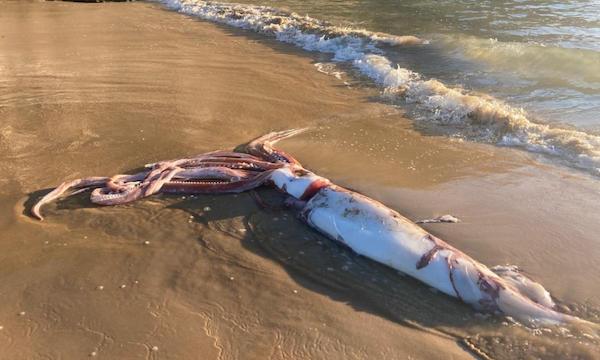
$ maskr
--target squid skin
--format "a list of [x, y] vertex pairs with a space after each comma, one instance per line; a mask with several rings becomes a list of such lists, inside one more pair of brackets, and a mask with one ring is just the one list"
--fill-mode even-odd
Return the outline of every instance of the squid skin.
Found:
[[309, 225], [333, 240], [340, 242], [359, 254], [402, 272], [450, 296], [457, 298], [481, 311], [504, 314], [529, 323], [546, 324], [557, 324], [583, 320], [554, 310], [554, 304], [548, 292], [538, 283], [514, 272], [502, 277], [484, 265], [429, 233], [397, 212], [368, 197], [335, 185], [328, 180], [305, 170], [300, 171], [295, 164], [289, 168], [276, 170], [272, 174], [273, 183], [278, 189], [299, 200], [303, 200], [303, 195], [317, 183], [319, 188], [311, 198], [301, 204], [301, 218]]
[[329, 180], [304, 169], [298, 160], [273, 146], [276, 142], [302, 132], [301, 129], [267, 134], [249, 143], [245, 149], [248, 153], [276, 162], [286, 163], [286, 167], [272, 171], [271, 179], [274, 186], [292, 197], [300, 208], [301, 216], [309, 225], [330, 238], [347, 246], [357, 253], [409, 275], [450, 296], [457, 298], [479, 310], [495, 313], [501, 313], [530, 323], [547, 324], [557, 324], [569, 322], [589, 323], [581, 319], [554, 310], [554, 303], [549, 294], [541, 285], [514, 271], [494, 271], [429, 233], [397, 212], [368, 197], [332, 184]]

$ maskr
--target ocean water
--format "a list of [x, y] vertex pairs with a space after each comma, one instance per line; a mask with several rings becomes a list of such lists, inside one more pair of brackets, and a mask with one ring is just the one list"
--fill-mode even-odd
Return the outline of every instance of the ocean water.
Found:
[[580, 170], [600, 176], [600, 25], [600, 1], [572, 1], [567, 4], [554, 1], [425, 1], [421, 2], [372, 0], [358, 1], [313, 0], [251, 1], [240, 3], [208, 2], [197, 0], [162, 0], [165, 5], [179, 12], [261, 33], [310, 51], [328, 54], [327, 61], [316, 64], [316, 70], [326, 72], [343, 80], [349, 78], [358, 79], [381, 89], [382, 101], [405, 108], [417, 127], [454, 137], [504, 146], [518, 147]]

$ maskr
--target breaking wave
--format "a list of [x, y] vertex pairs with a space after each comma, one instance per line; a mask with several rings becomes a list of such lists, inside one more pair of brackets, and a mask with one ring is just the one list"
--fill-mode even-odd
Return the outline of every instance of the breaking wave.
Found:
[[415, 106], [421, 114], [418, 119], [432, 124], [451, 127], [467, 138], [505, 146], [517, 147], [559, 159], [567, 165], [600, 175], [600, 136], [577, 130], [560, 128], [530, 121], [523, 109], [516, 108], [485, 94], [479, 94], [455, 87], [450, 87], [435, 79], [425, 79], [422, 75], [393, 63], [386, 57], [385, 48], [391, 46], [424, 45], [428, 42], [413, 36], [399, 36], [345, 27], [339, 27], [323, 21], [270, 7], [194, 0], [161, 0], [163, 4], [176, 11], [208, 20], [272, 36], [280, 41], [293, 44], [305, 50], [331, 54], [334, 62], [348, 63], [383, 88], [385, 94], [396, 96]]

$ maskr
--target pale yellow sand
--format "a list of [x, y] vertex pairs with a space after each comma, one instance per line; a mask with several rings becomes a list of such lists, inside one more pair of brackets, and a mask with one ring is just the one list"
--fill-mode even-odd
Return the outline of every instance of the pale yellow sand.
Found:
[[[46, 207], [42, 224], [22, 214], [45, 189], [69, 178], [127, 172], [145, 163], [234, 146], [272, 129], [311, 126], [316, 130], [281, 144], [313, 171], [381, 200], [414, 220], [450, 213], [464, 220], [459, 224], [426, 226], [429, 230], [488, 265], [507, 263], [518, 264], [581, 314], [594, 320], [600, 289], [600, 247], [598, 243], [599, 181], [552, 166], [542, 167], [520, 152], [448, 140], [415, 132], [399, 111], [375, 100], [378, 92], [353, 82], [352, 87], [315, 70], [316, 57], [261, 37], [189, 18], [146, 3], [90, 4], [3, 2], [0, 17], [0, 296], [0, 359], [79, 359], [91, 356], [107, 359], [423, 359], [473, 358], [464, 343], [496, 358], [509, 358], [527, 353], [549, 357], [597, 354], [595, 346], [552, 335], [538, 335], [477, 316], [472, 309], [330, 243], [297, 220], [291, 212], [262, 212], [249, 196], [157, 197], [128, 206], [101, 208], [93, 206], [81, 195]], [[273, 203], [281, 200], [275, 192], [260, 192]]]

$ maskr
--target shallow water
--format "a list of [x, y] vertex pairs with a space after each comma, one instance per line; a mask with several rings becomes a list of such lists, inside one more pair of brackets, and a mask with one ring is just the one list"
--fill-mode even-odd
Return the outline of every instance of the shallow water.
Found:
[[[485, 40], [467, 34], [464, 42], [462, 33], [446, 34], [427, 34], [410, 32], [401, 34], [380, 32], [376, 26], [365, 29], [359, 25], [341, 21], [331, 22], [327, 15], [314, 10], [319, 17], [313, 17], [278, 7], [269, 7], [251, 4], [237, 4], [196, 0], [162, 0], [171, 9], [208, 20], [254, 31], [297, 46], [305, 50], [324, 54], [323, 59], [330, 63], [320, 64], [317, 70], [322, 71], [324, 67], [330, 68], [329, 73], [341, 79], [346, 72], [350, 77], [378, 86], [382, 93], [382, 100], [409, 110], [409, 116], [423, 129], [454, 137], [512, 147], [543, 154], [549, 159], [600, 176], [600, 135], [594, 129], [598, 107], [598, 72], [600, 57], [598, 51], [551, 46], [548, 51], [540, 44], [537, 49], [528, 42], [499, 42], [496, 38]], [[549, 114], [558, 112], [571, 121], [553, 119]], [[467, 48], [457, 50], [456, 44], [462, 44]], [[583, 123], [592, 122], [592, 128]], [[293, 3], [292, 10], [297, 10]]]
[[501, 0], [487, 1], [401, 1], [379, 0], [345, 1], [297, 1], [293, 0], [261, 1], [239, 1], [239, 2], [283, 8], [338, 24], [398, 35], [415, 35], [430, 40], [433, 49], [419, 51], [415, 54], [403, 54], [403, 50], [390, 52], [390, 56], [402, 66], [431, 77], [484, 92], [508, 101], [515, 106], [526, 108], [545, 121], [557, 121], [600, 131], [600, 121], [597, 115], [600, 110], [600, 3], [592, 0], [571, 1], [567, 3], [558, 1]]
[[[126, 206], [97, 208], [83, 194], [46, 206], [41, 224], [27, 216], [28, 207], [49, 188], [71, 177], [124, 173], [150, 162], [235, 146], [272, 129], [311, 126], [313, 131], [280, 144], [315, 172], [380, 200], [414, 220], [450, 213], [463, 220], [458, 224], [428, 224], [425, 228], [487, 265], [514, 264], [547, 287], [570, 312], [599, 323], [600, 247], [597, 240], [600, 185], [597, 178], [554, 165], [526, 152], [427, 133], [406, 118], [403, 109], [381, 102], [379, 90], [351, 78], [328, 76], [315, 69], [322, 57], [255, 33], [205, 22], [147, 3], [91, 4], [8, 2], [0, 13], [0, 185], [0, 350], [0, 359], [81, 358], [96, 352], [99, 357], [136, 359], [159, 358], [277, 358], [472, 358], [473, 353], [501, 359], [530, 354], [540, 357], [597, 357], [599, 346], [576, 329], [529, 329], [504, 319], [475, 314], [471, 308], [331, 243], [309, 229], [290, 212], [269, 212], [259, 208], [248, 193], [235, 196], [158, 196]], [[260, 190], [267, 202], [279, 204], [278, 193]]]

